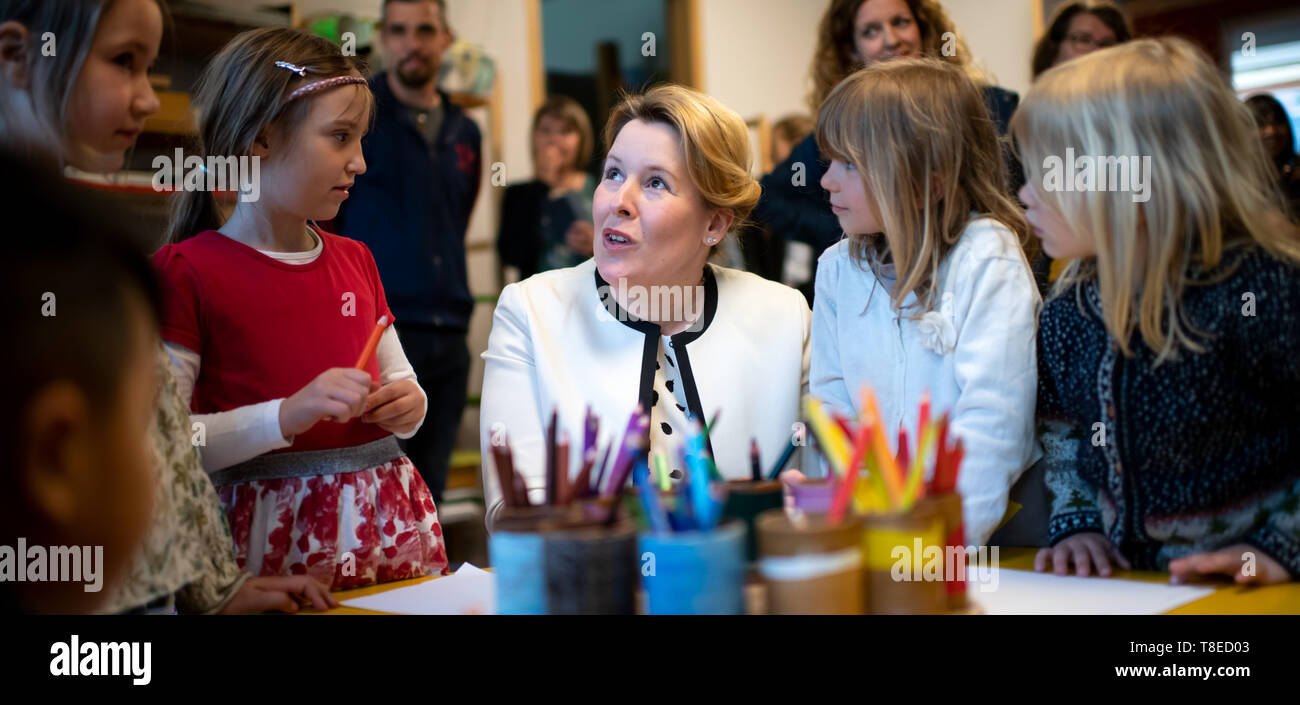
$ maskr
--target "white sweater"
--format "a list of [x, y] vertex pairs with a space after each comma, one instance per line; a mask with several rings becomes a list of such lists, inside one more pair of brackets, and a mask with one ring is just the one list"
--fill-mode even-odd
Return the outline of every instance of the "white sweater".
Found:
[[[1036, 398], [1036, 322], [1041, 299], [1015, 234], [994, 219], [972, 219], [939, 268], [936, 310], [915, 321], [901, 316], [891, 308], [890, 292], [866, 266], [853, 263], [847, 238], [826, 250], [819, 259], [816, 278], [810, 392], [836, 410], [856, 418], [859, 412], [859, 390], [866, 385], [875, 391], [889, 438], [896, 439], [898, 426], [905, 425], [914, 444], [920, 398], [925, 389], [931, 394], [933, 416], [950, 412], [950, 437], [962, 438], [965, 450], [958, 487], [962, 495], [967, 544], [985, 544], [1005, 514], [1010, 487], [1041, 453], [1035, 440], [1034, 417]], [[916, 299], [909, 293], [904, 309]]]
[[[638, 404], [648, 335], [653, 335], [658, 362], [670, 356], [680, 368], [683, 349], [695, 385], [681, 385], [680, 377], [666, 376], [668, 364], [653, 372], [660, 405], [672, 410], [685, 396], [695, 396], [706, 419], [722, 410], [711, 440], [718, 469], [728, 478], [748, 478], [750, 439], [758, 439], [765, 473], [788, 445], [807, 383], [810, 312], [800, 292], [749, 273], [709, 265], [716, 288], [716, 311], [710, 318], [706, 302], [703, 331], [693, 340], [674, 335], [674, 347], [666, 348], [656, 330], [648, 334], [616, 319], [598, 293], [594, 258], [574, 267], [544, 272], [506, 287], [499, 298], [487, 349], [480, 422], [484, 488], [490, 528], [502, 501], [491, 450], [493, 432], [504, 430], [512, 447], [515, 469], [524, 477], [534, 504], [543, 499], [545, 432], [552, 408], [558, 409], [561, 427], [568, 431], [572, 446], [568, 471], [571, 478], [580, 471], [584, 415], [588, 404], [601, 421], [601, 446], [621, 443], [629, 417]], [[664, 451], [681, 442], [682, 434], [662, 435], [657, 429], [670, 415], [653, 419], [652, 449]], [[665, 396], [682, 392], [682, 386], [691, 388], [681, 397]], [[662, 449], [656, 443], [667, 438], [669, 446]], [[661, 386], [674, 378], [679, 383]]]

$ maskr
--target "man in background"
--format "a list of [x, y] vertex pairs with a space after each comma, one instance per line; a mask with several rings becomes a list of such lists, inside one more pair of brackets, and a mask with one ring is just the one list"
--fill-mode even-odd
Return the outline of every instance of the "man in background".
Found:
[[356, 181], [334, 224], [338, 233], [364, 242], [372, 251], [395, 319], [398, 336], [428, 398], [427, 416], [416, 435], [402, 444], [431, 490], [436, 504], [441, 502], [446, 483], [449, 462], [466, 399], [469, 370], [467, 335], [473, 300], [468, 287], [465, 240], [468, 223], [479, 188], [481, 167], [481, 134], [476, 124], [437, 87], [442, 57], [453, 41], [444, 0], [384, 0], [381, 12], [380, 47], [386, 69], [369, 80], [376, 102], [375, 124], [362, 144], [368, 171]]

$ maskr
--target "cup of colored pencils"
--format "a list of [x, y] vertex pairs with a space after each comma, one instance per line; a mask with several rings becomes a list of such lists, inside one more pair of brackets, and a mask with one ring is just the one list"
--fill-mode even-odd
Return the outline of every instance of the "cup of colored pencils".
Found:
[[634, 614], [637, 585], [636, 524], [623, 516], [621, 499], [634, 462], [645, 453], [649, 416], [639, 411], [633, 414], [617, 452], [613, 440], [599, 453], [599, 421], [588, 408], [584, 421], [581, 459], [574, 475], [569, 460], [577, 453], [560, 424], [558, 412], [553, 411], [546, 428], [545, 463], [542, 488], [529, 488], [514, 466], [514, 457], [508, 436], [491, 449], [504, 504], [497, 515], [489, 542], [492, 564], [498, 575], [498, 612], [505, 614]]
[[697, 423], [688, 433], [680, 460], [685, 469], [679, 482], [671, 483], [665, 458], [657, 453], [648, 463], [638, 463], [634, 469], [634, 483], [639, 492], [648, 527], [640, 541], [642, 583], [646, 591], [648, 613], [653, 614], [742, 614], [744, 610], [745, 549], [746, 527], [742, 522], [725, 520], [724, 509], [728, 500], [729, 483], [723, 480], [707, 448], [705, 428]]
[[832, 526], [855, 514], [863, 520], [863, 558], [867, 576], [869, 612], [938, 612], [948, 608], [945, 556], [945, 547], [954, 537], [953, 516], [960, 516], [960, 499], [954, 495], [963, 452], [960, 441], [950, 442], [947, 415], [932, 418], [928, 392], [922, 395], [913, 445], [905, 428], [898, 430], [894, 444], [884, 426], [876, 397], [869, 388], [861, 391], [858, 419], [850, 419], [826, 409], [817, 398], [805, 399], [805, 416], [832, 471], [833, 494], [826, 519]]

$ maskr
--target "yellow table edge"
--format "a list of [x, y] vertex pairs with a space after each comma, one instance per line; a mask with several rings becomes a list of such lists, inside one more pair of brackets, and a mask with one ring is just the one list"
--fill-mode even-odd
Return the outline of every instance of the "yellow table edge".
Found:
[[[1205, 583], [1216, 588], [1216, 592], [1165, 613], [1177, 615], [1300, 614], [1300, 583], [1292, 582], [1284, 584], [1258, 587], [1219, 583]], [[428, 576], [419, 578], [375, 585], [332, 593], [339, 602], [422, 583], [442, 576]], [[1032, 570], [1036, 548], [999, 548], [999, 568]], [[1143, 571], [1121, 571], [1114, 574], [1114, 578], [1148, 582], [1168, 582], [1169, 574]], [[337, 615], [372, 615], [391, 614], [341, 605], [337, 608], [324, 612], [306, 610], [298, 614]]]

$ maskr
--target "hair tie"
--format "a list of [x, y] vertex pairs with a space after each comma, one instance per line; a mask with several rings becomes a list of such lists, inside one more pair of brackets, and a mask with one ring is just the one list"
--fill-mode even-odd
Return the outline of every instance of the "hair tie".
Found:
[[276, 61], [275, 66], [286, 69], [292, 72], [297, 73], [300, 77], [304, 77], [308, 67], [299, 66], [289, 62], [281, 61]]

